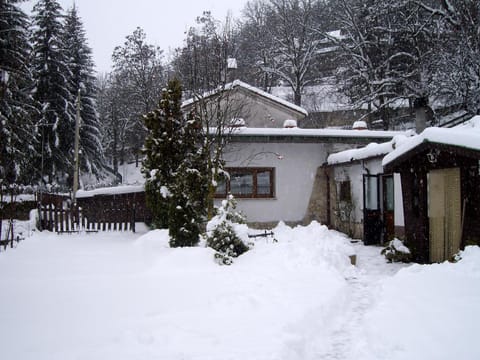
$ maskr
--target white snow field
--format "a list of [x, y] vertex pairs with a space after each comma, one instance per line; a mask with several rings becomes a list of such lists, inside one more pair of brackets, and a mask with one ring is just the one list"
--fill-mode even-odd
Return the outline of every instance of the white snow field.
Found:
[[[310, 226], [291, 228], [282, 224], [274, 229], [276, 242], [269, 238], [257, 238], [253, 249], [240, 257], [230, 266], [220, 266], [213, 261], [213, 250], [203, 247], [172, 249], [168, 247], [168, 232], [157, 230], [142, 234], [116, 233], [65, 235], [37, 232], [14, 248], [0, 253], [0, 358], [7, 360], [68, 360], [72, 359], [93, 360], [151, 359], [188, 360], [403, 359], [480, 359], [480, 348], [476, 342], [480, 329], [480, 248], [467, 248], [460, 263], [428, 266], [389, 264], [379, 255], [380, 248], [351, 243], [346, 236], [313, 222]], [[357, 253], [357, 267], [350, 265], [348, 256]]]

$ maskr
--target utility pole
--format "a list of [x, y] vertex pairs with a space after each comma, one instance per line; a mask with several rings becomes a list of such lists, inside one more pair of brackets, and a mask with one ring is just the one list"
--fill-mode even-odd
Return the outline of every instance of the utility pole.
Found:
[[73, 189], [72, 202], [74, 206], [76, 203], [76, 192], [78, 191], [79, 183], [79, 143], [80, 117], [80, 89], [78, 92], [76, 106], [76, 115], [75, 128], [74, 151], [74, 170]]

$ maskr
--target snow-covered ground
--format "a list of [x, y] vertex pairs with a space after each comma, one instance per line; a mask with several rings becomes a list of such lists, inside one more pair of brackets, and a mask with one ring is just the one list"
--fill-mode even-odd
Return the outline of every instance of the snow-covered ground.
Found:
[[[237, 259], [232, 266], [218, 266], [213, 259], [213, 250], [204, 247], [169, 249], [167, 232], [158, 230], [140, 233], [106, 233], [60, 236], [46, 232], [36, 233], [13, 249], [0, 253], [0, 358], [9, 360], [102, 359], [228, 360], [361, 359], [479, 359], [480, 351], [475, 341], [480, 330], [480, 248], [467, 248], [460, 263], [428, 266], [389, 264], [379, 255], [380, 248], [353, 244], [344, 235], [315, 223], [305, 227], [291, 228], [281, 224], [274, 230], [276, 242], [272, 239], [257, 238], [253, 249]], [[357, 267], [350, 266], [348, 256], [357, 253]]]

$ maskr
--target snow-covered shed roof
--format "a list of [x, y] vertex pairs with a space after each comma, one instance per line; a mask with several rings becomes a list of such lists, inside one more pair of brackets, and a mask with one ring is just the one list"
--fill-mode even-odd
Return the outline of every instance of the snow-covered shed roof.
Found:
[[202, 99], [205, 99], [225, 91], [234, 90], [232, 89], [238, 88], [242, 89], [274, 102], [275, 102], [292, 110], [300, 113], [307, 117], [308, 113], [305, 109], [279, 97], [266, 92], [260, 89], [239, 80], [236, 80], [232, 82], [218, 88], [218, 89], [207, 92], [200, 96], [192, 98], [185, 100], [182, 104], [182, 108], [190, 105]]
[[382, 163], [383, 167], [389, 164], [413, 150], [422, 144], [429, 143], [448, 145], [472, 150], [480, 152], [480, 116], [475, 116], [470, 120], [453, 128], [438, 128], [434, 127], [426, 128], [421, 134], [411, 137], [405, 141], [393, 151], [384, 157]]
[[134, 185], [136, 186], [129, 185], [121, 186], [101, 188], [86, 191], [84, 190], [78, 190], [76, 194], [76, 198], [83, 198], [92, 197], [98, 195], [113, 195], [133, 193], [142, 192], [144, 191], [144, 185]]
[[230, 135], [233, 142], [239, 142], [293, 142], [321, 142], [356, 143], [367, 144], [371, 142], [382, 141], [390, 141], [394, 136], [405, 134], [405, 132], [395, 131], [354, 130], [334, 129], [325, 128], [321, 129], [285, 128], [251, 128], [243, 127], [235, 129]]
[[391, 152], [403, 142], [407, 139], [408, 133], [404, 135], [396, 135], [391, 141], [383, 143], [371, 143], [364, 147], [355, 149], [351, 149], [332, 154], [327, 158], [327, 164], [330, 165], [342, 164], [356, 161], [369, 159], [383, 156]]

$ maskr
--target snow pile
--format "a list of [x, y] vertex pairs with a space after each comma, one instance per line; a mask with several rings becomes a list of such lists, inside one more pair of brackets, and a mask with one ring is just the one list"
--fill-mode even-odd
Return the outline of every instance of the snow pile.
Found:
[[415, 265], [401, 270], [392, 278], [383, 281], [383, 288], [377, 304], [366, 317], [365, 328], [368, 341], [364, 344], [369, 350], [358, 348], [357, 352], [365, 355], [359, 359], [480, 359], [480, 348], [477, 343], [480, 330], [480, 247], [467, 247], [465, 251], [460, 255], [462, 259], [457, 263], [447, 263], [428, 265]]
[[345, 272], [353, 271], [347, 256], [352, 250], [346, 237], [315, 223], [307, 227], [290, 228], [282, 224], [274, 229], [276, 241], [260, 237], [253, 249], [236, 259], [231, 267], [219, 266], [213, 260], [213, 250], [203, 247], [169, 249], [168, 231], [162, 230], [151, 231], [140, 237], [130, 233], [103, 233], [84, 235], [56, 235], [45, 232], [36, 234], [16, 249], [0, 255], [0, 286], [2, 293], [0, 312], [0, 345], [3, 359], [57, 359], [179, 359], [282, 359], [290, 341], [297, 336], [298, 324], [304, 322], [314, 310], [321, 315], [314, 321], [326, 320], [346, 290]]

